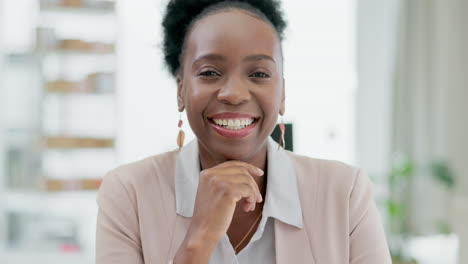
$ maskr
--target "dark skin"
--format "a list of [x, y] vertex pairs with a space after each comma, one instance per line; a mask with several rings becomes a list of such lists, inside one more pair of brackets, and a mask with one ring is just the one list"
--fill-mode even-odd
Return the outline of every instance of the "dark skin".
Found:
[[[188, 121], [198, 140], [200, 161], [202, 169], [192, 220], [185, 239], [177, 253], [174, 263], [207, 263], [218, 242], [227, 231], [231, 244], [235, 246], [242, 240], [263, 209], [263, 200], [266, 190], [267, 140], [277, 121], [278, 114], [283, 114], [285, 101], [281, 46], [278, 35], [272, 26], [247, 11], [236, 9], [230, 9], [208, 15], [195, 23], [187, 38], [180, 72], [177, 78], [179, 111], [186, 110]], [[233, 138], [220, 135], [210, 125], [210, 116], [222, 112], [246, 113], [255, 117], [257, 124], [249, 135], [239, 138]], [[258, 223], [239, 247], [238, 251], [247, 245], [256, 230]]]

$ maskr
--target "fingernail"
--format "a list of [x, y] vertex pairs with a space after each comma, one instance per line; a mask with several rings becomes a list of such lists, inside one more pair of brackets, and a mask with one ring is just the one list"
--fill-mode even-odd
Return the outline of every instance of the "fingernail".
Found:
[[264, 171], [259, 168], [256, 168], [258, 173], [261, 175], [265, 174], [264, 173]]

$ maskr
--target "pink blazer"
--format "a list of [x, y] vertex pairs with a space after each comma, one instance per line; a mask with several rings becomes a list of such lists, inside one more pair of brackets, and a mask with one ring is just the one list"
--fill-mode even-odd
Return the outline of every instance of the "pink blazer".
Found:
[[[372, 186], [367, 176], [360, 170], [337, 161], [322, 160], [301, 156], [288, 152], [295, 167], [303, 218], [304, 227], [300, 229], [277, 220], [274, 222], [276, 257], [277, 264], [301, 263], [316, 264], [384, 264], [391, 263], [390, 256], [380, 218], [373, 197]], [[150, 264], [169, 263], [174, 256], [185, 235], [191, 220], [176, 213], [175, 190], [174, 181], [177, 150], [158, 155], [114, 169], [105, 176], [98, 194], [99, 211], [97, 221], [96, 264], [136, 264], [143, 263]]]

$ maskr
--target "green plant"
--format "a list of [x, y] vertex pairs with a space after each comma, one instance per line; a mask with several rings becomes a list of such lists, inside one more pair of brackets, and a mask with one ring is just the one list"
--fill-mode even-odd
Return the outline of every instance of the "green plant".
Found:
[[[405, 253], [405, 247], [408, 241], [410, 234], [408, 219], [409, 211], [408, 204], [410, 200], [410, 183], [416, 170], [423, 171], [422, 167], [416, 168], [415, 164], [409, 156], [402, 153], [396, 153], [393, 160], [391, 172], [388, 176], [388, 184], [389, 194], [385, 202], [385, 206], [389, 219], [389, 241], [392, 257], [395, 263], [418, 263]], [[429, 175], [440, 184], [446, 187], [448, 191], [452, 191], [456, 182], [454, 174], [447, 161], [441, 160], [433, 160], [427, 167], [429, 170], [425, 174]], [[450, 225], [444, 221], [439, 221], [434, 225], [440, 233], [450, 233]]]
[[432, 173], [433, 178], [440, 183], [444, 185], [447, 189], [452, 190], [454, 190], [453, 189], [455, 185], [455, 176], [447, 161], [441, 160], [435, 160], [430, 163], [430, 169]]
[[390, 222], [390, 236], [389, 243], [393, 259], [401, 263], [416, 263], [415, 260], [405, 255], [404, 248], [407, 243], [407, 240], [409, 236], [409, 230], [407, 220], [408, 210], [407, 203], [409, 199], [409, 184], [414, 172], [414, 164], [408, 156], [402, 153], [396, 153], [393, 160], [392, 167], [388, 180], [389, 195], [385, 205]]
[[[429, 165], [430, 174], [432, 175], [433, 179], [442, 185], [451, 193], [455, 187], [456, 181], [455, 175], [452, 170], [448, 162], [444, 160], [433, 160]], [[450, 224], [445, 220], [440, 220], [435, 223], [435, 225], [438, 231], [443, 234], [447, 234], [451, 233]]]

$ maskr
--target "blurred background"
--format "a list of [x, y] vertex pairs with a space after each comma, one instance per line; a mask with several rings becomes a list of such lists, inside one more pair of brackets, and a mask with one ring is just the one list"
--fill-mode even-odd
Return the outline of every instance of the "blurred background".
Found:
[[[289, 25], [284, 44], [286, 91], [286, 121], [291, 129], [290, 137], [297, 153], [319, 158], [340, 160], [365, 169], [375, 184], [376, 201], [381, 211], [395, 263], [446, 264], [468, 264], [468, 48], [468, 0], [290, 0], [282, 2]], [[176, 103], [176, 85], [162, 63], [160, 22], [167, 0], [112, 1], [94, 0], [0, 0], [0, 263], [94, 263], [96, 196], [102, 175], [116, 166], [176, 148], [178, 113]], [[194, 137], [186, 125], [187, 141]]]

